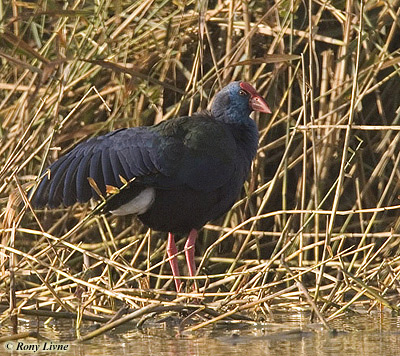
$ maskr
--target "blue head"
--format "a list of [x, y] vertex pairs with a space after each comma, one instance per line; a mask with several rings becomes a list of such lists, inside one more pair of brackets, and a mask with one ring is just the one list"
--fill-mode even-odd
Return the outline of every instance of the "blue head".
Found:
[[266, 113], [272, 113], [265, 101], [249, 83], [237, 81], [231, 83], [224, 87], [221, 91], [217, 93], [211, 107], [211, 113], [216, 119], [228, 123], [244, 123], [249, 120], [249, 116], [252, 111], [258, 111]]

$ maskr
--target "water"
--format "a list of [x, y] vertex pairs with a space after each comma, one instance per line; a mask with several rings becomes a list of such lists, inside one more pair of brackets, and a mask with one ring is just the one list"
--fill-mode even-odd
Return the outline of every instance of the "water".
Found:
[[[305, 356], [321, 355], [394, 356], [400, 355], [400, 317], [393, 317], [387, 314], [345, 316], [328, 323], [335, 331], [327, 331], [319, 324], [309, 323], [307, 314], [301, 313], [291, 314], [284, 313], [276, 315], [273, 323], [220, 323], [215, 326], [179, 337], [177, 328], [165, 323], [146, 322], [141, 331], [129, 324], [81, 344], [74, 342], [75, 336], [74, 323], [70, 320], [55, 320], [45, 325], [45, 319], [39, 319], [39, 334], [46, 339], [40, 340], [29, 338], [0, 344], [0, 355], [87, 355], [100, 356], [104, 355], [127, 356], [155, 355], [160, 356], [184, 355], [191, 356], [261, 356], [273, 355], [284, 356], [288, 355]], [[37, 330], [38, 322], [36, 318], [20, 318], [20, 332]], [[2, 326], [1, 331], [2, 336], [10, 334], [10, 329]], [[93, 326], [87, 323], [82, 333], [88, 333]], [[54, 351], [58, 347], [64, 347], [67, 351]], [[31, 351], [20, 351], [24, 348]]]

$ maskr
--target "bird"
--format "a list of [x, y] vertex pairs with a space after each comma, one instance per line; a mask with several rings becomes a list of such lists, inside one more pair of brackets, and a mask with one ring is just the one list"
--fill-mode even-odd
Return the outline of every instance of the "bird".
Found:
[[91, 199], [99, 200], [107, 195], [111, 186], [117, 193], [106, 200], [105, 210], [116, 216], [135, 214], [143, 224], [157, 231], [168, 233], [167, 252], [177, 293], [182, 290], [175, 240], [175, 234], [188, 234], [184, 250], [190, 278], [196, 276], [195, 245], [199, 230], [207, 223], [222, 216], [231, 208], [238, 198], [249, 173], [258, 148], [258, 127], [250, 115], [253, 110], [270, 115], [271, 111], [265, 100], [248, 82], [234, 81], [225, 86], [214, 96], [210, 109], [188, 116], [172, 118], [154, 125], [119, 129], [101, 136], [94, 137], [80, 143], [49, 166], [30, 197], [33, 208], [53, 208], [87, 202]]

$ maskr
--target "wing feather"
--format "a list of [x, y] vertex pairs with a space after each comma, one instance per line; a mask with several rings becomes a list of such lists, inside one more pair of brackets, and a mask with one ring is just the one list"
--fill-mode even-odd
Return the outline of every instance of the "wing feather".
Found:
[[110, 149], [109, 156], [109, 161], [111, 162], [112, 170], [116, 184], [114, 185], [119, 188], [123, 185], [123, 184], [120, 177], [122, 176], [123, 178], [127, 179], [128, 176], [124, 169], [124, 168], [120, 161], [117, 151], [114, 149]]
[[92, 197], [92, 188], [91, 188], [88, 180], [90, 165], [90, 161], [91, 157], [90, 154], [85, 154], [82, 159], [78, 167], [75, 181], [77, 194], [77, 201], [81, 203], [86, 202]]
[[112, 162], [110, 158], [110, 149], [107, 147], [104, 151], [102, 155], [101, 164], [103, 175], [105, 185], [107, 185], [116, 187], [117, 185], [113, 170]]
[[[102, 166], [102, 150], [97, 150], [92, 156], [90, 162], [90, 166], [89, 177], [93, 179], [103, 196], [104, 198], [106, 194], [106, 192], [103, 173]], [[92, 195], [94, 198], [98, 199], [100, 198], [92, 186]]]
[[77, 201], [77, 191], [75, 182], [78, 169], [80, 163], [83, 157], [83, 156], [79, 155], [75, 155], [71, 161], [70, 165], [69, 165], [67, 173], [65, 177], [65, 180], [63, 192], [63, 203], [65, 206], [69, 206], [73, 204]]
[[59, 166], [54, 169], [50, 169], [50, 178], [49, 201], [49, 206], [54, 207], [58, 206], [61, 202], [62, 196], [61, 192], [63, 191], [66, 173], [67, 173], [67, 167], [69, 167], [70, 160], [68, 156]]
[[42, 207], [49, 203], [49, 192], [52, 181], [52, 177], [59, 166], [68, 158], [64, 156], [58, 160], [51, 166], [45, 170], [45, 174], [42, 179], [42, 180], [38, 186], [32, 199], [32, 204], [38, 207]]
[[130, 167], [128, 160], [128, 155], [126, 151], [128, 150], [124, 149], [116, 151], [116, 156], [117, 156], [122, 167], [122, 171], [120, 175], [127, 180], [128, 180], [136, 175], [136, 169], [131, 170]]

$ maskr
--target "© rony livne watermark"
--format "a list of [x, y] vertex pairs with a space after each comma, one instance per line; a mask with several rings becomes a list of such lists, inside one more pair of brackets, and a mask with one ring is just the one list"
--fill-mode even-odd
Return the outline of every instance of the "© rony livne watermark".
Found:
[[17, 351], [33, 353], [37, 353], [45, 351], [50, 352], [68, 351], [70, 346], [69, 344], [63, 343], [57, 343], [49, 341], [38, 342], [34, 343], [30, 343], [23, 341], [9, 341], [4, 343], [4, 347], [6, 351], [13, 352]]

